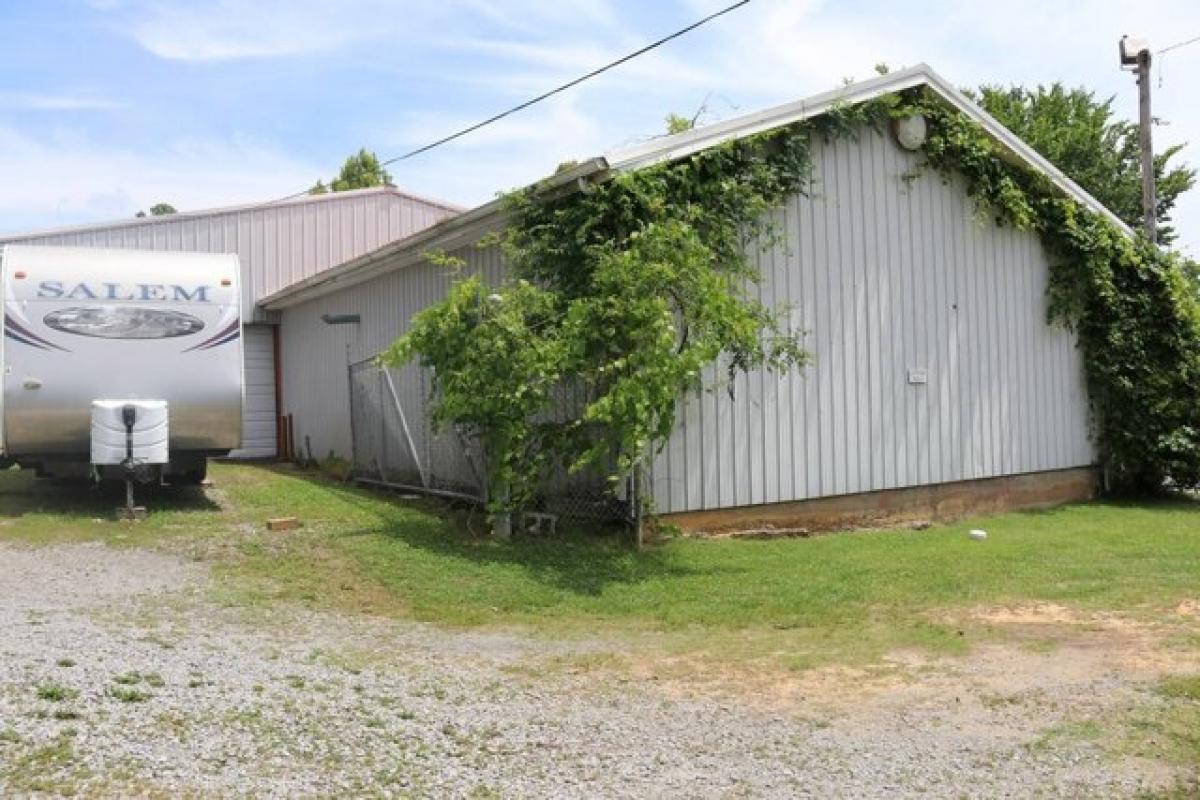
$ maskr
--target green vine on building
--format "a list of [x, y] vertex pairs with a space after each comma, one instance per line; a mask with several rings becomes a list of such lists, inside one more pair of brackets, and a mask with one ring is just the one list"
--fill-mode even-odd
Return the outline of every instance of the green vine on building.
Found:
[[[689, 391], [716, 388], [703, 382], [704, 371], [718, 364], [729, 375], [761, 368], [779, 373], [807, 363], [801, 332], [788, 327], [785, 309], [766, 308], [753, 288], [761, 279], [750, 254], [780, 241], [773, 212], [810, 185], [813, 137], [837, 138], [882, 132], [891, 119], [921, 113], [930, 127], [924, 151], [930, 169], [963, 176], [979, 210], [1000, 222], [1036, 232], [1052, 257], [1048, 322], [1074, 329], [1083, 353], [1098, 453], [1114, 488], [1138, 490], [1200, 486], [1200, 313], [1178, 258], [1124, 232], [1063, 194], [1041, 174], [1014, 162], [984, 130], [927, 90], [916, 89], [855, 105], [837, 107], [820, 117], [717, 146], [564, 194], [532, 187], [507, 197], [508, 224], [500, 237], [511, 278], [496, 288], [473, 276], [457, 281], [445, 299], [415, 315], [410, 329], [380, 357], [393, 366], [415, 358], [435, 374], [431, 411], [436, 425], [461, 424], [478, 431], [486, 450], [493, 511], [523, 507], [534, 501], [548, 470], [593, 468], [618, 481], [665, 443], [675, 426], [679, 400]], [[556, 403], [566, 385], [583, 401], [575, 414], [555, 414]]]

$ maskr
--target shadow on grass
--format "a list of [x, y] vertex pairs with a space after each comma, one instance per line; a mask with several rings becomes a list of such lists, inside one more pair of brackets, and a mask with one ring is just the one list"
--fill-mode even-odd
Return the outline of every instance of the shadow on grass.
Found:
[[[680, 563], [668, 546], [639, 551], [632, 548], [628, 529], [615, 525], [585, 524], [563, 525], [555, 536], [516, 536], [507, 542], [485, 535], [486, 525], [482, 512], [447, 502], [426, 498], [402, 502], [384, 490], [337, 483], [317, 474], [291, 472], [287, 474], [312, 482], [340, 500], [379, 520], [379, 524], [333, 533], [334, 538], [380, 536], [442, 558], [470, 564], [485, 570], [491, 567], [514, 567], [540, 583], [568, 593], [593, 596], [601, 594], [608, 586], [636, 584], [651, 580], [742, 572], [735, 567], [698, 568]], [[395, 553], [397, 560], [405, 558], [402, 550]]]
[[1079, 507], [1107, 508], [1125, 510], [1170, 510], [1200, 512], [1200, 495], [1182, 492], [1171, 492], [1162, 494], [1143, 496], [1121, 495], [1109, 496], [1041, 508], [1020, 509], [1011, 513], [1033, 517], [1052, 517]]
[[[50, 514], [87, 519], [108, 517], [125, 504], [124, 485], [117, 482], [105, 482], [98, 487], [86, 480], [37, 478], [31, 470], [0, 470], [0, 518], [18, 518], [31, 514]], [[204, 494], [203, 488], [193, 486], [147, 486], [135, 486], [135, 499], [137, 503], [155, 511], [182, 512], [210, 512], [219, 510], [219, 506]]]

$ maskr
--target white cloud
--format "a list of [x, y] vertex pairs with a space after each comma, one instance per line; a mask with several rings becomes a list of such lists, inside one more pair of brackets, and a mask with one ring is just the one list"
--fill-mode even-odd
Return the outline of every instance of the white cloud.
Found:
[[[444, 50], [488, 57], [504, 65], [499, 71], [475, 76], [473, 81], [490, 85], [507, 94], [524, 94], [537, 93], [567, 82], [612, 62], [636, 49], [638, 45], [601, 45], [594, 42], [530, 42], [509, 40], [479, 38], [437, 41], [437, 46]], [[680, 87], [706, 87], [712, 84], [713, 76], [709, 69], [680, 60], [662, 52], [651, 52], [635, 60], [623, 64], [588, 82], [582, 92], [602, 85], [608, 88], [619, 87], [635, 91], [646, 89], [650, 80], [661, 86]]]
[[[463, 138], [456, 143], [456, 150], [492, 149], [508, 146], [528, 146], [536, 151], [558, 142], [568, 142], [576, 146], [597, 143], [597, 127], [591, 117], [579, 109], [577, 101], [567, 96], [550, 100], [526, 114], [508, 117]], [[422, 145], [479, 121], [477, 117], [434, 112], [416, 112], [405, 116], [386, 137], [398, 148]]]
[[53, 111], [103, 111], [120, 109], [125, 107], [124, 103], [96, 97], [12, 91], [0, 91], [0, 109], [9, 110]]
[[127, 217], [157, 202], [169, 202], [181, 210], [210, 207], [269, 199], [280, 194], [280, 187], [304, 187], [321, 171], [256, 142], [176, 140], [150, 152], [100, 144], [74, 132], [58, 132], [38, 140], [0, 125], [0, 169], [12, 191], [0, 192], [0, 217], [8, 234], [31, 229]]
[[396, 9], [382, 0], [370, 0], [351, 5], [310, 0], [261, 0], [255, 3], [236, 0], [211, 0], [182, 3], [165, 0], [144, 0], [115, 6], [110, 9], [116, 16], [116, 28], [129, 36], [143, 48], [161, 58], [186, 61], [213, 61], [287, 56], [334, 51], [351, 43], [380, 35], [379, 19], [394, 18]]
[[534, 34], [564, 27], [612, 28], [617, 19], [608, 0], [576, 0], [566, 3], [549, 0], [514, 0], [500, 4], [484, 0], [446, 0], [436, 3], [397, 3], [386, 0], [256, 0], [130, 0], [123, 2], [107, 0], [93, 3], [93, 8], [111, 14], [116, 30], [129, 36], [140, 46], [160, 58], [195, 62], [280, 57], [328, 53], [370, 41], [385, 42], [391, 47], [419, 45], [445, 27], [485, 21], [514, 33]]
[[[802, 97], [837, 85], [845, 77], [869, 78], [877, 61], [898, 67], [926, 61], [955, 84], [1063, 82], [1094, 87], [1101, 96], [1116, 94], [1118, 113], [1135, 114], [1133, 78], [1116, 68], [1116, 42], [1122, 33], [1144, 33], [1158, 48], [1200, 32], [1200, 7], [1191, 0], [1094, 0], [1086, 5], [1029, 0], [990, 3], [943, 0], [844, 3], [831, 0], [759, 0], [569, 93], [404, 165], [396, 177], [412, 176], [422, 190], [460, 201], [487, 199], [497, 190], [538, 178], [562, 159], [585, 157], [660, 133], [666, 111], [689, 112], [712, 90], [716, 118]], [[399, 5], [388, 0], [259, 0], [91, 0], [118, 28], [149, 52], [170, 60], [205, 61], [319, 54], [329, 58], [375, 41], [392, 50], [421, 47], [429, 70], [450, 85], [456, 74], [466, 86], [493, 93], [466, 112], [453, 96], [405, 113], [377, 105], [364, 114], [365, 142], [385, 156], [432, 140], [632, 50], [666, 30], [632, 30], [633, 0], [507, 0], [453, 0]], [[196, 182], [219, 203], [237, 199], [261, 185], [261, 197], [284, 193], [329, 171], [305, 168], [294, 181], [286, 157], [277, 153], [276, 183], [251, 165], [242, 173], [245, 151], [235, 146], [212, 150], [208, 166], [228, 180], [226, 192], [202, 170], [170, 172], [172, 162], [162, 154], [145, 156], [151, 167], [143, 178], [133, 173], [138, 154], [126, 153], [122, 185], [143, 203], [180, 196], [166, 189]], [[1195, 104], [1192, 78], [1200, 73], [1200, 44], [1167, 55], [1161, 87], [1155, 85], [1155, 112], [1172, 123], [1155, 131], [1158, 146], [1191, 139], [1189, 159], [1200, 163], [1200, 104]], [[1182, 202], [1175, 219], [1193, 253], [1200, 255], [1200, 189]], [[729, 0], [680, 0], [655, 16], [682, 24], [726, 5]], [[72, 186], [95, 181], [94, 203], [111, 208], [110, 174], [82, 167]], [[0, 150], [0, 166], [20, 160]]]

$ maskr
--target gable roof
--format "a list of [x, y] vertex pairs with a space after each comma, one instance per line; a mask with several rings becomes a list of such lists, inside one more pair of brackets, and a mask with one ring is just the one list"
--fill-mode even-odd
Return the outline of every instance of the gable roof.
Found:
[[[682, 158], [733, 139], [742, 138], [828, 113], [835, 105], [855, 104], [923, 85], [978, 124], [1010, 154], [1030, 168], [1042, 174], [1069, 197], [1103, 217], [1131, 236], [1132, 232], [1121, 219], [982, 108], [974, 103], [924, 63], [795, 101], [673, 135], [661, 137], [587, 161], [537, 184], [546, 190], [601, 180], [612, 174], [631, 171]], [[285, 308], [418, 262], [429, 249], [450, 249], [479, 235], [481, 231], [499, 226], [503, 212], [502, 201], [497, 199], [263, 298], [260, 305], [272, 310]]]
[[156, 216], [133, 217], [89, 223], [85, 223], [24, 232], [0, 235], [0, 244], [22, 242], [49, 237], [55, 237], [141, 226], [165, 224], [256, 211], [276, 210], [328, 203], [342, 203], [367, 196], [382, 195], [408, 200], [454, 213], [462, 212], [467, 208], [452, 203], [419, 195], [389, 185], [341, 192], [332, 192], [316, 195], [306, 194], [281, 200], [242, 204], [179, 212]]

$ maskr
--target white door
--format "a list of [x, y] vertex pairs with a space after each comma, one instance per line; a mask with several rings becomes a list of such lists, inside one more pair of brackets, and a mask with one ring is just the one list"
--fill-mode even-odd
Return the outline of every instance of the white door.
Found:
[[245, 325], [244, 330], [245, 398], [243, 408], [243, 448], [230, 454], [233, 458], [255, 458], [272, 457], [276, 456], [277, 433], [275, 394], [274, 327], [269, 325]]

